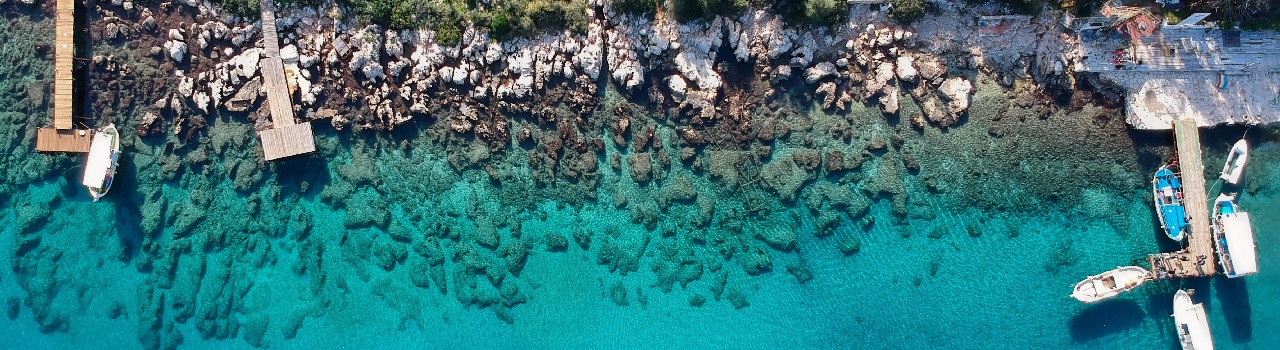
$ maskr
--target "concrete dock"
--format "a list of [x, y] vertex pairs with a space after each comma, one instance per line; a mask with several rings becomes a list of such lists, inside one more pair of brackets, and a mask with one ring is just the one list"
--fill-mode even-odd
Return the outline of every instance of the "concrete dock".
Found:
[[1207, 189], [1197, 121], [1188, 117], [1174, 120], [1174, 126], [1183, 194], [1183, 204], [1190, 223], [1190, 228], [1184, 249], [1176, 252], [1153, 254], [1148, 257], [1153, 279], [1190, 278], [1216, 275], [1216, 256], [1214, 252], [1213, 238], [1210, 228], [1210, 213], [1208, 204]]

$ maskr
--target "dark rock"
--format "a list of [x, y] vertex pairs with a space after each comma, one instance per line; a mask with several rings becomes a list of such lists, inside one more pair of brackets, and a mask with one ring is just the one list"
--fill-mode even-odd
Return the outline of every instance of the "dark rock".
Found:
[[548, 232], [545, 237], [545, 241], [547, 246], [547, 251], [554, 252], [562, 252], [567, 250], [568, 243], [568, 239], [563, 235], [558, 233], [552, 232]]
[[627, 306], [630, 304], [627, 300], [628, 292], [625, 286], [619, 281], [613, 284], [610, 288], [609, 292], [609, 296], [615, 305], [620, 306]]
[[701, 294], [695, 294], [690, 297], [688, 302], [690, 306], [695, 307], [699, 307], [703, 306], [706, 302], [706, 297]]
[[861, 242], [859, 238], [855, 236], [851, 236], [840, 241], [838, 245], [838, 250], [843, 254], [847, 256], [856, 253], [860, 251], [861, 247]]
[[801, 149], [799, 150], [793, 151], [792, 156], [793, 161], [802, 169], [808, 172], [812, 172], [817, 170], [821, 164], [822, 160], [822, 153], [816, 150], [808, 149]]
[[20, 309], [20, 303], [19, 299], [15, 296], [10, 296], [6, 301], [6, 315], [10, 320], [16, 319], [19, 313]]
[[807, 267], [800, 264], [793, 264], [795, 263], [787, 265], [786, 270], [796, 278], [799, 283], [803, 284], [807, 282], [813, 278], [812, 271]]
[[629, 158], [630, 172], [632, 178], [635, 182], [643, 184], [651, 180], [652, 176], [652, 159], [648, 153], [636, 153]]
[[730, 287], [725, 297], [732, 304], [735, 309], [741, 309], [751, 305], [750, 304], [745, 295], [739, 288], [735, 287]]
[[573, 237], [575, 241], [581, 249], [586, 250], [590, 248], [591, 239], [591, 235], [586, 231], [582, 229], [578, 229], [573, 233]]
[[844, 152], [837, 150], [826, 153], [825, 168], [828, 174], [835, 174], [840, 172], [846, 170], [844, 159], [845, 157]]

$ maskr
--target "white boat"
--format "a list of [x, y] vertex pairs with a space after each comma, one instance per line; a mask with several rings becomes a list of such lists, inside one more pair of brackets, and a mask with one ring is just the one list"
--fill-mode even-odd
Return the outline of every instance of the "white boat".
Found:
[[1234, 144], [1228, 155], [1222, 171], [1219, 177], [1228, 184], [1237, 185], [1241, 178], [1247, 161], [1248, 151], [1248, 146], [1246, 140], [1242, 139]]
[[120, 151], [119, 134], [113, 123], [94, 133], [86, 162], [82, 184], [87, 187], [92, 198], [96, 202], [108, 192], [112, 184]]
[[1173, 305], [1173, 315], [1182, 349], [1187, 350], [1210, 350], [1214, 349], [1211, 333], [1203, 304], [1194, 303], [1189, 294], [1184, 290], [1179, 290], [1175, 295]]
[[1256, 245], [1248, 212], [1240, 211], [1235, 202], [1236, 194], [1231, 194], [1220, 194], [1215, 201], [1213, 212], [1213, 222], [1211, 226], [1219, 260], [1225, 275], [1230, 278], [1242, 277], [1258, 272]]
[[1124, 266], [1087, 278], [1076, 285], [1071, 296], [1085, 303], [1090, 303], [1107, 299], [1131, 290], [1141, 285], [1149, 279], [1149, 272], [1141, 267], [1135, 266]]

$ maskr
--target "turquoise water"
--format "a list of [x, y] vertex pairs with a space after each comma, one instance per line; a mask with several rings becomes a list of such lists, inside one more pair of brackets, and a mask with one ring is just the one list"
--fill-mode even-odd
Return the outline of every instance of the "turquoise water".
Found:
[[[1128, 131], [1113, 111], [1026, 103], [1028, 91], [1006, 91], [980, 75], [969, 120], [952, 129], [920, 128], [865, 107], [834, 114], [814, 110], [805, 102], [788, 102], [774, 121], [789, 131], [773, 142], [753, 141], [744, 148], [709, 146], [684, 162], [674, 123], [636, 116], [632, 126], [652, 125], [662, 147], [644, 147], [632, 136], [619, 148], [603, 123], [620, 99], [611, 95], [581, 133], [605, 140], [602, 154], [582, 156], [567, 147], [557, 154], [565, 163], [544, 167], [546, 144], [514, 141], [502, 152], [446, 135], [446, 126], [423, 122], [388, 133], [338, 131], [318, 122], [316, 155], [264, 165], [249, 121], [242, 115], [210, 116], [207, 129], [190, 139], [166, 134], [141, 138], [128, 133], [118, 183], [104, 202], [92, 203], [78, 184], [81, 158], [32, 153], [34, 127], [47, 119], [47, 94], [27, 91], [30, 83], [48, 80], [49, 64], [30, 51], [50, 23], [17, 19], [0, 24], [0, 68], [0, 102], [0, 134], [8, 143], [0, 167], [0, 297], [7, 304], [0, 325], [4, 348], [406, 348], [756, 348], [1175, 349], [1170, 303], [1178, 282], [1155, 282], [1106, 303], [1085, 306], [1066, 296], [1082, 277], [1141, 260], [1146, 254], [1176, 248], [1158, 229], [1147, 192], [1150, 171], [1172, 154], [1170, 133]], [[1181, 282], [1207, 305], [1217, 347], [1223, 349], [1280, 349], [1280, 292], [1280, 250], [1275, 243], [1280, 224], [1280, 139], [1274, 131], [1251, 129], [1253, 148], [1240, 204], [1255, 220], [1262, 273], [1239, 280], [1216, 279]], [[1214, 169], [1243, 128], [1217, 128], [1205, 132], [1206, 164]], [[828, 171], [810, 162], [835, 152], [866, 160], [853, 170]], [[632, 172], [637, 157], [652, 157], [651, 181], [637, 181]], [[531, 128], [542, 139], [556, 130], [516, 117], [510, 129]], [[112, 110], [123, 130], [132, 130], [137, 110]], [[575, 169], [588, 157], [596, 170]], [[906, 104], [901, 115], [910, 116], [919, 108]]]

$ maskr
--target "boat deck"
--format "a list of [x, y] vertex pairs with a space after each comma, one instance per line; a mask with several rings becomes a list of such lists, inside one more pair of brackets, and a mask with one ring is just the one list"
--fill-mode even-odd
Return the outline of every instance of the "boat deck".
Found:
[[1195, 119], [1183, 118], [1174, 121], [1174, 126], [1183, 193], [1183, 204], [1190, 223], [1190, 230], [1186, 239], [1187, 245], [1183, 250], [1177, 252], [1153, 254], [1148, 257], [1153, 279], [1188, 278], [1211, 276], [1217, 273], [1213, 239], [1209, 220], [1210, 216], [1205, 179], [1205, 173], [1199, 137], [1199, 128]]

